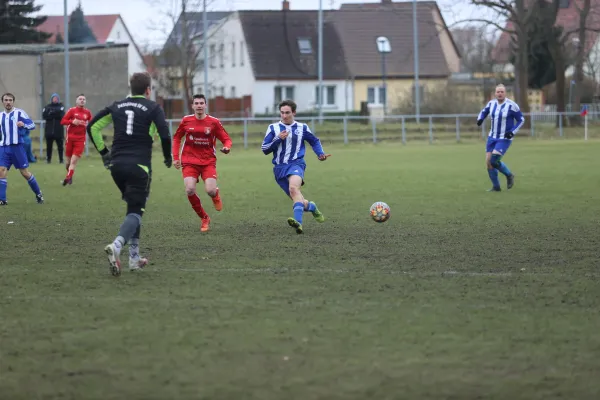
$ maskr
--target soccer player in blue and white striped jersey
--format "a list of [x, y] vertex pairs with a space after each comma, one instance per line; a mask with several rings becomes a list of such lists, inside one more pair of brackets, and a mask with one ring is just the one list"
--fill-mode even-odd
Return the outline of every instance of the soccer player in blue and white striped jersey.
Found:
[[306, 168], [305, 155], [305, 140], [309, 143], [320, 161], [324, 161], [331, 155], [325, 153], [319, 139], [314, 135], [306, 124], [295, 121], [297, 104], [290, 100], [284, 100], [279, 105], [281, 121], [270, 125], [269, 126], [262, 144], [262, 150], [265, 155], [273, 153], [274, 175], [276, 181], [282, 189], [293, 201], [293, 217], [288, 218], [288, 224], [295, 229], [298, 234], [303, 233], [302, 221], [304, 211], [311, 212], [316, 221], [324, 223], [324, 217], [314, 202], [306, 200], [301, 192], [301, 187], [304, 183], [304, 176]]
[[511, 189], [514, 184], [514, 175], [506, 165], [501, 160], [508, 150], [512, 142], [514, 136], [523, 125], [525, 121], [524, 117], [517, 103], [507, 98], [505, 86], [501, 84], [496, 87], [495, 95], [496, 99], [490, 101], [480, 113], [476, 125], [481, 126], [485, 118], [489, 115], [491, 120], [491, 125], [486, 146], [486, 163], [489, 176], [493, 186], [489, 191], [497, 192], [501, 191], [498, 175], [498, 170], [507, 177], [507, 189]]
[[5, 110], [0, 115], [0, 206], [7, 205], [7, 173], [13, 165], [20, 171], [22, 176], [26, 179], [30, 187], [36, 196], [36, 200], [40, 205], [45, 201], [35, 178], [28, 170], [29, 165], [28, 156], [24, 144], [24, 138], [28, 130], [35, 129], [35, 125], [25, 111], [14, 107], [15, 97], [12, 93], [4, 93], [1, 98]]

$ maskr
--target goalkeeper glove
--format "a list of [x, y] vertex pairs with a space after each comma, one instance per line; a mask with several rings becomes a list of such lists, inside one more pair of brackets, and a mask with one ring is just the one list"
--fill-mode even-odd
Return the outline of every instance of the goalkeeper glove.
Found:
[[505, 139], [512, 139], [514, 137], [514, 133], [509, 131], [505, 133], [504, 136]]
[[480, 119], [478, 120], [477, 121], [477, 126], [481, 126], [483, 122], [483, 121], [484, 120]]
[[101, 151], [101, 154], [104, 166], [106, 169], [110, 169], [111, 161], [111, 153], [109, 149], [107, 148], [106, 147], [102, 153]]
[[170, 168], [171, 167], [173, 162], [172, 158], [165, 158], [164, 163], [167, 168]]

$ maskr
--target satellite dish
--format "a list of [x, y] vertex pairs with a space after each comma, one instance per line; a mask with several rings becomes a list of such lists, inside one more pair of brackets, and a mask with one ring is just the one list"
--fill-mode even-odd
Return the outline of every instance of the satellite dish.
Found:
[[379, 53], [390, 53], [391, 51], [391, 46], [388, 38], [383, 36], [381, 36], [376, 39], [376, 43], [378, 48]]

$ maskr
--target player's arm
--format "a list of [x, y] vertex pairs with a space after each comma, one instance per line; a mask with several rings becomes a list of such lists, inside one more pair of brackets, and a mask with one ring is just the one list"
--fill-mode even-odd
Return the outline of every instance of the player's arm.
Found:
[[318, 156], [319, 160], [323, 161], [327, 159], [327, 158], [331, 156], [330, 154], [325, 154], [325, 153], [319, 138], [312, 133], [309, 128], [308, 125], [304, 125], [303, 130], [303, 136], [306, 141], [308, 141], [316, 155]]
[[230, 152], [232, 145], [232, 141], [228, 133], [227, 133], [220, 120], [217, 120], [217, 129], [215, 133], [215, 135], [223, 145], [222, 149], [220, 151], [224, 153], [224, 154], [228, 154]]
[[180, 161], [181, 142], [182, 138], [185, 134], [185, 121], [183, 117], [176, 131], [173, 136], [172, 143], [172, 157], [175, 163], [175, 168], [179, 168], [181, 159]]
[[267, 131], [261, 147], [264, 154], [267, 155], [274, 151], [277, 147], [282, 141], [280, 137], [275, 134], [275, 130], [273, 125], [270, 125]]
[[481, 110], [478, 116], [477, 123], [478, 126], [482, 126], [481, 125], [487, 116], [489, 115], [491, 106], [491, 102], [488, 102], [486, 106]]
[[103, 159], [105, 167], [108, 168], [110, 164], [110, 151], [105, 144], [102, 135], [102, 130], [107, 126], [113, 122], [112, 115], [109, 108], [106, 107], [96, 115], [88, 125], [86, 130], [95, 148], [99, 152]]
[[23, 123], [23, 127], [29, 130], [34, 130], [36, 126], [35, 125], [35, 124], [30, 118], [26, 112], [21, 110], [19, 114], [18, 122], [19, 121]]
[[515, 104], [513, 105], [514, 109], [511, 110], [512, 116], [513, 117], [516, 124], [511, 132], [507, 132], [505, 135], [506, 140], [507, 139], [511, 139], [515, 135], [523, 125], [525, 121], [525, 120], [524, 116], [519, 107]]
[[60, 122], [61, 125], [63, 125], [67, 126], [71, 124], [73, 119], [72, 116], [72, 109], [69, 109], [69, 110], [62, 118]]
[[172, 146], [171, 137], [169, 127], [162, 107], [157, 106], [154, 111], [153, 122], [155, 126], [160, 139], [164, 158], [164, 163], [169, 169], [172, 165], [173, 159], [171, 154]]

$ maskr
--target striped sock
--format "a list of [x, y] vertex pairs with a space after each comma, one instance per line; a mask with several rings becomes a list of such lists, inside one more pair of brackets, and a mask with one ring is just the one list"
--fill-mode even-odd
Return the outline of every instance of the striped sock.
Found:
[[303, 202], [295, 202], [293, 206], [294, 218], [295, 220], [301, 224], [302, 224], [302, 219], [304, 211], [304, 206]]

